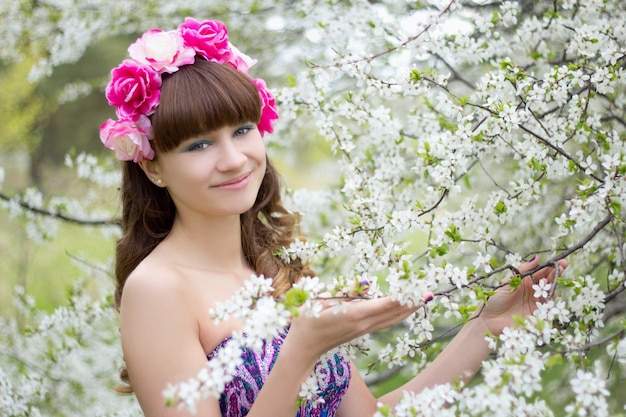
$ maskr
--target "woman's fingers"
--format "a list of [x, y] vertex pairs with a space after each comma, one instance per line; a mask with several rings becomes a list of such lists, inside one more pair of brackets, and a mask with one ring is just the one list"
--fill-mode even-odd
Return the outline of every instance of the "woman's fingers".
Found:
[[568, 262], [564, 259], [562, 259], [550, 266], [547, 266], [543, 268], [531, 275], [533, 283], [536, 283], [543, 279], [547, 279], [551, 282], [554, 282], [555, 278], [561, 275], [568, 265]]
[[[538, 258], [535, 256], [532, 258], [527, 262], [521, 264], [517, 267], [517, 271], [522, 274], [537, 267], [538, 263]], [[509, 274], [501, 281], [502, 284], [506, 284], [510, 282], [514, 276], [515, 275]]]
[[406, 318], [417, 309], [403, 305], [387, 296], [373, 299], [363, 300], [356, 300], [348, 303], [345, 314], [349, 316], [352, 321], [359, 322], [363, 326], [363, 330], [367, 333], [394, 325]]
[[533, 283], [534, 297], [540, 302], [545, 302], [550, 299], [554, 298], [556, 288], [555, 283], [556, 278], [562, 275], [563, 271], [567, 268], [568, 263], [565, 259], [557, 261], [553, 266], [546, 267], [537, 272], [533, 278]]
[[343, 309], [338, 310], [330, 309], [323, 311], [327, 315], [327, 319], [332, 322], [340, 321], [344, 321], [347, 326], [355, 330], [358, 334], [358, 336], [392, 326], [398, 323], [406, 318], [416, 310], [416, 307], [409, 307], [391, 299], [392, 298], [387, 296], [378, 298], [361, 300], [354, 300], [346, 303]]
[[346, 302], [339, 308], [335, 308], [338, 302], [329, 300], [319, 301], [324, 307], [316, 318], [303, 314], [293, 320], [290, 334], [305, 348], [314, 350], [320, 354], [349, 341], [369, 333], [393, 326], [405, 319], [418, 308], [410, 307], [391, 300], [389, 296], [371, 299], [354, 299]]
[[[552, 282], [554, 282], [555, 277], [560, 276], [567, 267], [568, 263], [565, 259], [561, 259], [552, 266], [547, 266], [531, 274], [530, 277], [533, 284], [544, 278], [548, 279]], [[539, 260], [536, 255], [527, 262], [520, 264], [517, 270], [520, 274], [524, 275], [525, 273], [534, 269], [539, 265]], [[512, 279], [514, 275], [509, 275], [501, 281], [504, 285]]]

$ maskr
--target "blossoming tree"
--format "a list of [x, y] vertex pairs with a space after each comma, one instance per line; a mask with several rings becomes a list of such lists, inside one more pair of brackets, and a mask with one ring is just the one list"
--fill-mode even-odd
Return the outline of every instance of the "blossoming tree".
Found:
[[[390, 294], [403, 302], [420, 304], [425, 291], [435, 294], [404, 326], [345, 346], [373, 384], [391, 375], [399, 379], [423, 369], [461, 323], [468, 320], [481, 301], [486, 303], [505, 275], [513, 275], [512, 286], [530, 277], [514, 268], [523, 260], [538, 255], [543, 267], [567, 257], [571, 266], [553, 285], [534, 285], [537, 296], [555, 295], [528, 318], [489, 342], [494, 354], [484, 363], [481, 376], [467, 387], [442, 386], [420, 393], [408, 393], [396, 409], [379, 409], [378, 416], [511, 415], [615, 416], [626, 412], [620, 381], [626, 374], [626, 226], [626, 101], [625, 97], [626, 9], [619, 0], [533, 2], [448, 0], [416, 1], [243, 1], [228, 7], [205, 1], [187, 1], [184, 10], [165, 1], [73, 2], [4, 2], [0, 7], [11, 23], [3, 26], [2, 59], [19, 60], [25, 44], [43, 58], [31, 71], [32, 81], [45, 80], [55, 66], [77, 60], [91, 43], [107, 35], [139, 31], [152, 24], [163, 27], [185, 15], [205, 15], [223, 20], [255, 51], [277, 97], [281, 118], [269, 140], [270, 151], [289, 159], [303, 141], [327, 140], [333, 153], [324, 190], [291, 189], [286, 197], [293, 209], [303, 213], [303, 231], [306, 237], [276, 256], [310, 259], [320, 278], [304, 279], [284, 300], [272, 301], [264, 279], [253, 279], [232, 304], [215, 309], [216, 318], [240, 313], [252, 344], [283, 326], [297, 306], [315, 310], [314, 298], [322, 291], [339, 291], [367, 279], [372, 285], [368, 295]], [[113, 310], [104, 283], [101, 298], [77, 285], [68, 303], [51, 314], [41, 314], [23, 292], [15, 292], [22, 321], [5, 317], [1, 327], [0, 409], [3, 415], [133, 415], [139, 412], [132, 399], [111, 398], [111, 386], [120, 358]], [[14, 195], [0, 194], [5, 211], [27, 218], [31, 235], [53, 239], [52, 222], [74, 221], [115, 234], [116, 211], [94, 210], [91, 199], [44, 198], [35, 189]], [[67, 159], [80, 178], [102, 188], [117, 186], [118, 178], [109, 157], [80, 156]], [[218, 393], [222, 383], [203, 370], [195, 381], [170, 387], [166, 394], [191, 406], [198, 395]], [[224, 350], [210, 368], [224, 369], [236, 360], [235, 350]], [[255, 311], [236, 308], [253, 300]], [[304, 384], [302, 395], [312, 395]]]

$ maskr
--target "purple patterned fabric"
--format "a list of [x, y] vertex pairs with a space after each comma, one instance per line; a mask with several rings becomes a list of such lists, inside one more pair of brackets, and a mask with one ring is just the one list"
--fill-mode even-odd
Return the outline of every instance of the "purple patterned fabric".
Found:
[[[269, 342], [264, 342], [261, 350], [257, 351], [247, 348], [242, 351], [243, 364], [237, 367], [233, 380], [227, 384], [219, 402], [222, 417], [243, 417], [247, 415], [255, 399], [268, 376], [270, 371], [274, 364], [287, 333], [284, 332]], [[324, 401], [304, 402], [299, 408], [296, 417], [334, 417], [343, 396], [347, 390], [351, 375], [350, 364], [343, 356], [336, 354], [329, 359], [316, 365], [316, 373], [324, 377], [318, 379], [318, 387], [319, 397]], [[209, 361], [223, 345], [231, 339], [227, 338], [208, 356]]]

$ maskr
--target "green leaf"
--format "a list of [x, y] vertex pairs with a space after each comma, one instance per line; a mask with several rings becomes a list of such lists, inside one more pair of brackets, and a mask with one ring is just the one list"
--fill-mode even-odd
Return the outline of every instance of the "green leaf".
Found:
[[418, 83], [421, 80], [422, 76], [420, 72], [416, 69], [412, 69], [409, 75], [409, 79], [414, 83]]
[[621, 204], [619, 201], [611, 200], [609, 203], [609, 207], [613, 213], [617, 215], [618, 214], [621, 212], [622, 205]]
[[390, 405], [386, 404], [382, 404], [378, 406], [378, 411], [382, 416], [387, 417], [391, 416], [390, 411]]
[[457, 99], [460, 105], [463, 106], [470, 102], [470, 97], [468, 96], [460, 96], [462, 97], [458, 97]]
[[512, 317], [515, 324], [519, 326], [523, 326], [524, 324], [524, 318], [518, 315], [513, 315], [513, 317]]
[[498, 215], [503, 214], [507, 212], [507, 207], [505, 203], [501, 200], [494, 206], [494, 213]]
[[497, 10], [494, 10], [492, 14], [492, 16], [491, 20], [492, 24], [496, 25], [500, 22], [500, 18], [499, 13]]
[[293, 307], [299, 307], [303, 305], [309, 297], [309, 293], [300, 288], [292, 287], [285, 293], [285, 297], [284, 302], [285, 306], [290, 309]]
[[447, 236], [452, 240], [455, 242], [460, 242], [461, 238], [460, 232], [459, 232], [458, 228], [454, 225], [450, 225], [448, 229], [444, 232], [446, 236]]
[[508, 284], [509, 286], [514, 289], [518, 287], [522, 282], [522, 278], [518, 275], [514, 277], [508, 282]]
[[477, 307], [478, 306], [467, 306], [459, 304], [459, 312], [461, 315], [464, 321], [468, 321], [471, 315], [476, 311]]
[[437, 256], [442, 256], [448, 253], [449, 248], [448, 244], [445, 243], [441, 245], [440, 246], [431, 248], [430, 256], [433, 258]]
[[547, 368], [552, 368], [555, 366], [560, 365], [563, 363], [563, 359], [562, 354], [558, 353], [553, 355], [552, 355], [547, 359], [545, 363]]
[[536, 50], [532, 50], [534, 51], [531, 51], [530, 56], [533, 60], [535, 60], [539, 59], [543, 57], [543, 54], [540, 52]]
[[531, 168], [536, 171], [543, 172], [545, 172], [547, 168], [547, 164], [539, 162], [535, 157], [532, 157], [530, 163], [529, 161], [527, 165]]

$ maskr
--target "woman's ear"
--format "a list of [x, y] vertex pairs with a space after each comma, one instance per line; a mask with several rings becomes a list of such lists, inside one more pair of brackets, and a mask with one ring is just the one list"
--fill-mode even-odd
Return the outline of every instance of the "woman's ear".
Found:
[[139, 162], [140, 167], [144, 172], [150, 181], [152, 181], [156, 186], [161, 187], [165, 187], [166, 185], [164, 181], [161, 177], [160, 171], [157, 163], [151, 160], [144, 160]]

